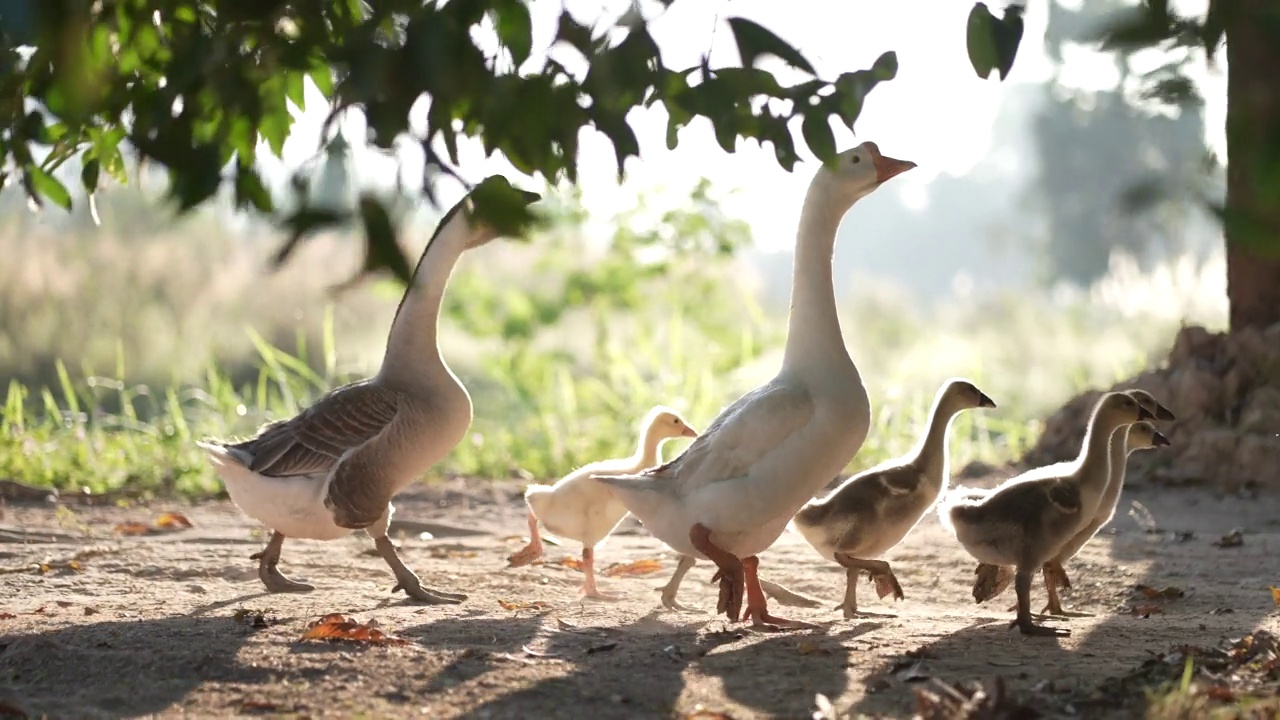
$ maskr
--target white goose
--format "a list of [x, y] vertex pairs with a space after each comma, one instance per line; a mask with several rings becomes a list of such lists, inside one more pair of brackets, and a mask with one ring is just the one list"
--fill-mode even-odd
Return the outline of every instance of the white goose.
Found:
[[[295, 417], [264, 425], [253, 439], [241, 442], [206, 441], [198, 444], [208, 453], [237, 508], [272, 529], [268, 544], [251, 558], [259, 560], [259, 579], [272, 592], [307, 591], [314, 587], [288, 579], [277, 569], [284, 537], [333, 540], [363, 527], [373, 540], [398, 581], [392, 592], [403, 589], [410, 598], [429, 603], [460, 603], [466, 595], [429, 590], [401, 560], [386, 532], [394, 510], [390, 500], [456, 446], [471, 424], [472, 406], [469, 394], [439, 353], [437, 326], [442, 297], [455, 264], [464, 251], [484, 245], [500, 235], [490, 225], [473, 220], [471, 194], [447, 212], [421, 256], [392, 323], [383, 364], [375, 377], [336, 388]], [[516, 194], [527, 204], [540, 198], [536, 194], [513, 189], [505, 178], [493, 175], [476, 188]]]
[[538, 525], [540, 520], [552, 536], [577, 540], [583, 544], [582, 557], [584, 580], [582, 592], [585, 597], [604, 600], [614, 600], [619, 598], [600, 591], [596, 584], [594, 569], [594, 549], [608, 537], [627, 514], [627, 510], [614, 496], [612, 489], [594, 479], [594, 475], [601, 473], [634, 473], [657, 465], [660, 460], [660, 447], [666, 440], [681, 437], [697, 437], [697, 433], [676, 411], [657, 405], [642, 420], [639, 441], [635, 454], [626, 458], [599, 461], [583, 466], [552, 485], [530, 485], [524, 493], [528, 509], [529, 544], [508, 558], [508, 567], [521, 567], [531, 563], [544, 553]]
[[832, 277], [832, 257], [838, 226], [851, 206], [891, 178], [916, 166], [912, 163], [883, 156], [874, 143], [867, 142], [839, 154], [815, 174], [802, 207], [796, 246], [789, 329], [781, 371], [771, 381], [747, 393], [725, 409], [686, 451], [667, 464], [636, 475], [597, 477], [614, 487], [618, 498], [655, 536], [680, 554], [715, 562], [720, 583], [719, 609], [736, 622], [741, 614], [744, 590], [747, 604], [745, 616], [759, 626], [796, 624], [770, 615], [757, 575], [758, 558], [780, 535], [796, 511], [848, 463], [864, 443], [870, 421], [870, 407], [864, 384], [845, 346], [837, 314]]

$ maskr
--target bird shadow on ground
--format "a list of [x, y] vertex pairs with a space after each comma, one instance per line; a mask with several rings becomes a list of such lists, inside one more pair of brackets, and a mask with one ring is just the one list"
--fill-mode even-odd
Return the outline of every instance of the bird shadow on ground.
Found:
[[69, 717], [151, 715], [183, 701], [199, 684], [213, 681], [259, 684], [272, 682], [270, 670], [246, 666], [237, 661], [237, 654], [254, 630], [228, 617], [178, 616], [151, 620], [110, 621], [66, 627], [34, 634], [0, 636], [0, 677], [17, 697], [23, 698], [26, 712], [32, 716]]

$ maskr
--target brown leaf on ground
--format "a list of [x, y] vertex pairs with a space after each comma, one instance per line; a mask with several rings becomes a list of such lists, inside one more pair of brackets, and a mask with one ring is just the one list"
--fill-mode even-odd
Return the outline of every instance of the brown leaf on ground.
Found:
[[77, 573], [82, 571], [83, 567], [78, 561], [73, 560], [69, 561], [56, 561], [45, 563], [40, 563], [37, 568], [38, 572], [43, 575], [48, 574], [56, 570], [69, 570]]
[[646, 558], [632, 562], [614, 564], [603, 570], [602, 574], [609, 577], [640, 576], [660, 572], [663, 568], [661, 562], [655, 559]]
[[115, 534], [132, 536], [149, 534], [152, 529], [144, 523], [132, 521], [115, 524], [114, 529]]
[[558, 562], [558, 564], [576, 571], [583, 571], [583, 564], [581, 560], [572, 556], [563, 556]]
[[1158, 589], [1142, 584], [1138, 584], [1134, 589], [1135, 592], [1140, 594], [1147, 599], [1177, 599], [1185, 596], [1185, 592], [1179, 588], [1171, 586], [1163, 589]]
[[193, 523], [183, 514], [176, 512], [167, 512], [162, 514], [155, 520], [154, 525], [157, 528], [171, 530], [185, 529], [193, 527]]
[[0, 620], [3, 620], [16, 618], [15, 614], [7, 612], [0, 612]]
[[280, 706], [276, 703], [268, 701], [251, 700], [247, 700], [242, 703], [241, 708], [242, 712], [279, 712]]
[[1238, 547], [1243, 545], [1243, 531], [1237, 528], [1213, 543], [1214, 546], [1221, 548], [1231, 548]]
[[1031, 706], [1023, 704], [1006, 691], [1003, 679], [997, 676], [989, 688], [978, 682], [972, 682], [967, 685], [959, 683], [953, 685], [937, 680], [933, 680], [933, 686], [916, 690], [917, 711], [912, 720], [966, 720], [982, 718], [1004, 718], [1011, 720], [1039, 718], [1043, 714]]
[[1278, 608], [1280, 608], [1280, 587], [1270, 586], [1269, 589], [1271, 593], [1273, 600]]
[[550, 608], [550, 604], [544, 601], [514, 601], [498, 600], [499, 604], [503, 609], [512, 611], [517, 610], [536, 609], [538, 610]]
[[826, 655], [832, 654], [830, 650], [811, 640], [804, 640], [799, 643], [798, 650], [801, 655], [821, 654]]
[[407, 645], [408, 641], [389, 634], [378, 628], [373, 620], [363, 624], [350, 617], [337, 613], [331, 613], [310, 624], [300, 640], [345, 641], [387, 645]]
[[86, 616], [97, 614], [100, 611], [96, 608], [91, 606], [85, 606], [82, 613]]
[[120, 523], [114, 526], [114, 532], [120, 535], [135, 536], [177, 531], [193, 527], [193, 523], [183, 514], [176, 512], [165, 512], [158, 516], [152, 525], [137, 521], [128, 521]]
[[1164, 614], [1163, 608], [1158, 605], [1146, 603], [1135, 605], [1129, 610], [1131, 615], [1143, 617], [1148, 617], [1153, 614]]

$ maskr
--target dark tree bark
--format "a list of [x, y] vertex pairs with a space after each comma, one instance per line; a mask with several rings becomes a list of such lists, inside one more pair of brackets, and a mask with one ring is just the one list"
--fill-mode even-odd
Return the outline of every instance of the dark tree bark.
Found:
[[1227, 137], [1226, 252], [1231, 331], [1252, 327], [1267, 327], [1280, 321], [1280, 69], [1280, 0], [1214, 0], [1232, 6], [1225, 14], [1228, 81], [1226, 133]]

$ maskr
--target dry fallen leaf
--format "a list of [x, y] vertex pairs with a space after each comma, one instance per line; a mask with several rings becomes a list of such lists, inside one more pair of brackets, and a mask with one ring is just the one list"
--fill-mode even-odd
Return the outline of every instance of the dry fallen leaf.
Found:
[[507, 601], [499, 599], [498, 601], [501, 607], [506, 610], [544, 609], [549, 609], [550, 604], [544, 601]]
[[1153, 614], [1163, 614], [1164, 610], [1160, 606], [1153, 604], [1140, 604], [1132, 607], [1130, 613], [1135, 616], [1148, 617]]
[[135, 521], [129, 521], [115, 525], [114, 532], [121, 535], [143, 535], [150, 533], [150, 527], [143, 523]]
[[580, 559], [570, 556], [565, 556], [559, 560], [559, 564], [565, 567], [582, 572], [583, 564]]
[[3, 620], [16, 618], [15, 614], [7, 612], [0, 612], [0, 620]]
[[376, 622], [372, 620], [365, 624], [361, 624], [354, 619], [338, 613], [331, 613], [310, 624], [300, 639], [305, 640], [351, 641], [374, 644], [395, 645], [407, 645], [408, 641], [386, 633], [377, 627]]
[[93, 615], [98, 613], [100, 611], [96, 608], [91, 606], [85, 606], [83, 610], [84, 615], [87, 616]]
[[1229, 548], [1238, 547], [1243, 545], [1243, 531], [1237, 528], [1213, 543], [1213, 545], [1222, 548]]
[[163, 529], [170, 529], [174, 530], [190, 528], [193, 527], [193, 523], [183, 514], [175, 512], [167, 512], [160, 515], [154, 522], [155, 527]]
[[629, 563], [612, 565], [605, 569], [602, 574], [609, 577], [637, 576], [650, 574], [659, 572], [663, 569], [661, 562], [655, 559], [642, 559]]
[[1280, 606], [1280, 587], [1270, 586], [1269, 588], [1273, 599], [1278, 608]]
[[1135, 592], [1139, 593], [1148, 599], [1174, 599], [1184, 597], [1186, 593], [1179, 588], [1171, 586], [1160, 590], [1146, 585], [1140, 584], [1135, 587]]
[[801, 655], [820, 654], [827, 655], [832, 654], [830, 650], [811, 640], [806, 640], [799, 643], [798, 650]]
[[265, 712], [275, 712], [279, 710], [278, 704], [270, 701], [246, 700], [241, 704], [241, 710], [248, 712], [260, 711]]
[[1204, 694], [1213, 699], [1229, 703], [1234, 703], [1237, 697], [1235, 691], [1224, 685], [1212, 685], [1202, 690]]

